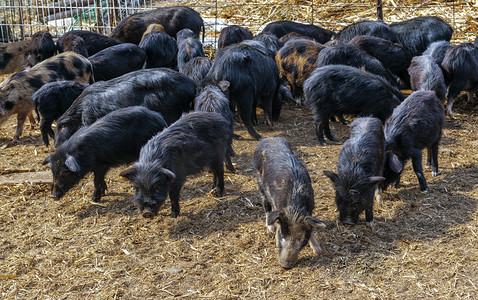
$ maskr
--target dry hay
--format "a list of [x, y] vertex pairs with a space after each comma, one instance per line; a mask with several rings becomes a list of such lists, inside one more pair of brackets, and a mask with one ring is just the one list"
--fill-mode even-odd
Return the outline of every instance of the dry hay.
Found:
[[[303, 1], [299, 0], [291, 1], [276, 0], [270, 1], [254, 1], [240, 0], [232, 2], [226, 1], [219, 1], [216, 8], [215, 2], [198, 0], [194, 2], [183, 2], [192, 6], [205, 17], [225, 19], [227, 23], [241, 25], [249, 29], [254, 33], [258, 33], [263, 25], [271, 21], [286, 20], [312, 23], [337, 32], [347, 25], [362, 20], [377, 20], [376, 1], [370, 1], [366, 2], [354, 0], [340, 1]], [[419, 16], [438, 15], [453, 26], [455, 33], [453, 42], [472, 42], [477, 35], [478, 20], [476, 16], [476, 10], [478, 5], [476, 1], [457, 1], [447, 2], [439, 1], [392, 0], [383, 2], [383, 11], [384, 21], [388, 23], [398, 22]], [[163, 1], [154, 3], [158, 6], [165, 6]], [[177, 5], [176, 1], [171, 5]]]
[[[318, 146], [310, 113], [303, 107], [287, 104], [273, 131], [263, 124], [256, 126], [264, 136], [284, 136], [290, 141], [296, 154], [309, 168], [315, 192], [316, 204], [314, 215], [326, 223], [328, 227], [317, 234], [324, 252], [316, 258], [308, 247], [302, 251], [299, 263], [289, 271], [279, 268], [273, 235], [267, 233], [260, 198], [251, 165], [252, 154], [257, 142], [250, 139], [243, 125], [236, 123], [236, 132], [246, 138], [234, 142], [237, 174], [226, 173], [225, 195], [222, 199], [211, 196], [212, 175], [205, 173], [189, 178], [182, 191], [181, 214], [177, 219], [171, 218], [169, 200], [153, 220], [141, 218], [133, 206], [131, 185], [117, 176], [124, 167], [111, 170], [107, 176], [108, 192], [99, 205], [89, 201], [93, 191], [91, 174], [59, 201], [49, 199], [49, 185], [25, 181], [15, 184], [0, 184], [0, 218], [2, 239], [0, 243], [0, 294], [2, 299], [61, 298], [133, 299], [192, 298], [228, 299], [233, 298], [348, 298], [353, 299], [376, 298], [474, 298], [477, 292], [478, 276], [477, 161], [477, 133], [478, 111], [463, 100], [456, 101], [457, 121], [446, 121], [439, 157], [441, 175], [432, 179], [429, 169], [425, 174], [430, 186], [430, 194], [421, 194], [416, 178], [408, 162], [400, 189], [389, 189], [382, 204], [375, 206], [376, 228], [373, 232], [366, 228], [362, 217], [359, 224], [350, 229], [337, 225], [333, 186], [323, 174], [322, 170], [335, 170], [340, 145]], [[0, 132], [0, 174], [48, 171], [40, 162], [54, 150], [41, 145], [39, 129], [25, 129], [25, 135], [17, 141], [10, 141], [16, 127], [12, 118]], [[349, 126], [332, 123], [332, 131], [342, 143], [349, 135]], [[260, 110], [259, 120], [264, 120]]]

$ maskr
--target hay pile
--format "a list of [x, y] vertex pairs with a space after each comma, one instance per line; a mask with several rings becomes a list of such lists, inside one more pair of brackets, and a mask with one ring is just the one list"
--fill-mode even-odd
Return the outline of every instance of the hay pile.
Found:
[[[322, 1], [284, 1], [278, 0], [263, 2], [259, 1], [255, 2], [242, 0], [231, 2], [221, 1], [217, 3], [210, 1], [199, 1], [189, 4], [201, 13], [205, 17], [225, 19], [228, 24], [235, 24], [243, 26], [256, 33], [260, 31], [261, 26], [271, 21], [284, 20], [289, 20], [312, 23], [337, 32], [347, 25], [357, 21], [369, 19], [376, 20], [377, 16], [376, 1], [367, 2], [352, 0], [338, 2], [326, 0]], [[477, 35], [478, 20], [475, 15], [478, 4], [474, 1], [456, 1], [448, 2], [438, 1], [392, 0], [383, 2], [383, 11], [384, 21], [388, 23], [398, 22], [419, 16], [435, 15], [439, 16], [452, 25], [455, 32], [453, 42], [472, 42]], [[164, 6], [165, 2], [156, 2], [156, 6]], [[170, 5], [177, 5], [176, 1]]]

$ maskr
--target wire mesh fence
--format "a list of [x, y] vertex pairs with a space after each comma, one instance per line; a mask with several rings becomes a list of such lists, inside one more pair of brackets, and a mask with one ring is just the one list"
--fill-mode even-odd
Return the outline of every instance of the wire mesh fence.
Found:
[[280, 20], [290, 20], [315, 24], [328, 29], [338, 31], [347, 25], [360, 20], [377, 19], [377, 3], [381, 2], [384, 22], [390, 23], [405, 20], [416, 16], [431, 15], [439, 16], [451, 24], [455, 31], [453, 42], [470, 42], [477, 36], [478, 26], [478, 1], [420, 1], [408, 0], [366, 1], [346, 0], [339, 2], [327, 0], [317, 0], [303, 1], [299, 0], [247, 1], [243, 0], [233, 1], [218, 1], [198, 0], [180, 1], [130, 0], [0, 0], [0, 42], [9, 42], [27, 39], [34, 33], [41, 30], [47, 30], [55, 37], [59, 37], [65, 32], [75, 29], [90, 30], [108, 35], [121, 19], [136, 12], [165, 6], [186, 5], [198, 11], [205, 20], [207, 37], [214, 42], [223, 26], [234, 24], [243, 26], [256, 33], [268, 22]]

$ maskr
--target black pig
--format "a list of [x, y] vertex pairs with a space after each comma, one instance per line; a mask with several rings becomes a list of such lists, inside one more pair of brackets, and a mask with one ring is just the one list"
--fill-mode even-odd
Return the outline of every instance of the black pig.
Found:
[[32, 35], [30, 47], [30, 53], [26, 59], [25, 66], [31, 67], [42, 61], [55, 55], [57, 51], [56, 45], [50, 33], [46, 31], [39, 31]]
[[359, 48], [349, 44], [338, 44], [340, 45], [331, 46], [324, 49], [318, 54], [316, 65], [318, 68], [328, 65], [336, 64], [346, 65], [358, 68], [362, 68], [366, 71], [382, 77], [398, 88], [398, 79], [386, 69], [384, 67], [380, 61]]
[[211, 112], [194, 112], [185, 115], [166, 129], [152, 138], [141, 150], [139, 159], [132, 168], [123, 171], [121, 175], [133, 182], [136, 191], [134, 201], [143, 217], [153, 218], [161, 206], [169, 195], [172, 211], [171, 215], [174, 219], [180, 214], [179, 199], [181, 188], [186, 180], [186, 176], [199, 173], [205, 168], [210, 168], [214, 175], [213, 186], [216, 190], [216, 195], [222, 196], [224, 189], [224, 163], [226, 155], [231, 146], [233, 134], [230, 130], [229, 122], [219, 114]]
[[236, 25], [231, 25], [226, 27], [225, 27], [221, 30], [217, 43], [217, 49], [221, 49], [232, 44], [238, 43], [244, 40], [250, 40], [254, 37], [251, 31], [240, 26]]
[[273, 232], [276, 227], [276, 243], [279, 249], [279, 265], [286, 269], [292, 268], [297, 262], [300, 251], [308, 242], [315, 254], [321, 253], [321, 249], [312, 230], [316, 228], [324, 228], [325, 224], [311, 216], [314, 208], [314, 193], [309, 174], [304, 164], [295, 157], [287, 140], [281, 137], [262, 138], [254, 152], [253, 161], [253, 167], [257, 172], [257, 182], [262, 196], [266, 217], [266, 225], [269, 231]]
[[60, 145], [82, 126], [90, 125], [99, 118], [119, 108], [140, 105], [161, 113], [168, 125], [179, 119], [182, 114], [192, 109], [192, 104], [195, 96], [196, 86], [194, 82], [179, 72], [165, 68], [158, 69], [146, 69], [132, 72], [110, 80], [96, 83], [86, 88], [70, 107], [57, 121], [58, 126], [55, 136], [55, 148]]
[[178, 68], [179, 72], [184, 73], [185, 64], [195, 57], [205, 57], [203, 49], [202, 44], [197, 36], [189, 29], [183, 29], [178, 32], [176, 37], [177, 41], [178, 48], [177, 59]]
[[279, 39], [285, 35], [294, 32], [303, 36], [309, 37], [313, 39], [319, 43], [324, 44], [331, 40], [332, 38], [336, 37], [336, 33], [332, 31], [310, 24], [305, 24], [292, 21], [276, 21], [270, 23], [266, 25], [262, 31], [264, 33], [271, 33], [277, 36]]
[[446, 95], [446, 87], [445, 82], [441, 68], [437, 65], [432, 57], [428, 55], [424, 55], [420, 56], [415, 56], [412, 60], [410, 65], [408, 69], [410, 76], [411, 83], [411, 87], [413, 91], [422, 90], [435, 92], [438, 99], [444, 104]]
[[432, 56], [435, 62], [441, 69], [443, 73], [445, 84], [448, 85], [450, 81], [449, 75], [445, 69], [443, 68], [442, 63], [446, 54], [447, 51], [453, 47], [451, 43], [447, 41], [438, 41], [430, 44], [426, 50], [424, 51], [422, 55], [428, 55]]
[[95, 81], [104, 81], [112, 79], [133, 71], [141, 69], [146, 61], [146, 54], [139, 46], [129, 43], [125, 43], [106, 48], [87, 58], [92, 63], [94, 77]]
[[177, 65], [176, 58], [178, 50], [176, 41], [172, 37], [165, 33], [157, 31], [153, 31], [145, 34], [139, 43], [139, 47], [144, 50], [147, 56], [146, 63], [146, 68], [151, 68], [166, 67], [173, 68]]
[[88, 55], [93, 55], [102, 50], [111, 46], [119, 44], [120, 42], [112, 38], [99, 33], [83, 30], [74, 30], [67, 32], [57, 40], [57, 48], [60, 53], [73, 50], [71, 49], [65, 49], [65, 42], [68, 46], [70, 42], [66, 43], [70, 39], [69, 36], [72, 35], [81, 37], [84, 41], [86, 45]]
[[410, 64], [412, 57], [402, 45], [398, 43], [394, 43], [389, 40], [373, 36], [356, 36], [347, 43], [357, 47], [379, 60], [383, 65], [386, 68], [391, 72], [399, 77], [403, 83], [404, 86], [409, 86], [409, 76], [407, 70]]
[[313, 112], [316, 125], [316, 134], [321, 145], [326, 145], [324, 137], [324, 133], [330, 141], [337, 141], [330, 132], [329, 121], [330, 117], [335, 115], [352, 114], [363, 116], [373, 116], [378, 118], [384, 123], [387, 118], [391, 115], [393, 110], [400, 102], [403, 98], [400, 92], [387, 81], [381, 77], [353, 67], [342, 65], [330, 65], [316, 69], [305, 83], [304, 87], [305, 105]]
[[413, 169], [418, 179], [421, 191], [428, 192], [428, 186], [423, 174], [422, 163], [422, 149], [427, 148], [428, 152], [428, 160], [431, 164], [432, 170], [432, 176], [438, 176], [438, 148], [442, 132], [445, 115], [443, 109], [443, 105], [432, 91], [415, 91], [398, 106], [394, 110], [392, 115], [387, 121], [385, 125], [384, 131], [386, 143], [386, 160], [384, 172], [385, 181], [382, 183], [384, 190], [389, 185], [393, 183], [397, 186], [400, 180], [400, 175], [407, 160], [412, 158]]
[[417, 17], [404, 21], [391, 24], [390, 27], [397, 37], [397, 41], [401, 44], [408, 50], [412, 57], [421, 55], [431, 43], [442, 40], [446, 41], [450, 41], [453, 33], [452, 27], [442, 19], [436, 16], [420, 16], [422, 17]]
[[73, 102], [82, 92], [88, 85], [78, 83], [73, 81], [60, 81], [58, 82], [54, 82], [48, 83], [43, 86], [36, 92], [32, 95], [32, 99], [37, 115], [37, 121], [40, 122], [40, 114], [41, 116], [41, 123], [40, 128], [44, 145], [49, 146], [49, 136], [53, 137], [54, 133], [51, 127], [52, 123], [60, 117], [70, 106]]
[[212, 63], [210, 59], [206, 57], [194, 57], [183, 66], [182, 69], [181, 73], [182, 73], [191, 79], [197, 84], [199, 84], [201, 80], [205, 77], [211, 68], [212, 67]]
[[279, 49], [279, 41], [276, 35], [270, 33], [264, 32], [261, 33], [253, 37], [253, 40], [256, 41], [262, 42], [266, 48], [273, 52], [274, 57], [276, 53]]
[[449, 79], [446, 111], [449, 117], [453, 118], [452, 108], [454, 99], [459, 95], [462, 90], [465, 90], [468, 94], [468, 101], [472, 103], [473, 93], [478, 92], [478, 49], [470, 43], [463, 43], [451, 48], [447, 51], [442, 63], [442, 66], [445, 70]]
[[105, 176], [110, 168], [130, 163], [137, 160], [142, 146], [157, 133], [164, 129], [167, 125], [160, 113], [154, 112], [144, 107], [136, 106], [119, 109], [98, 120], [90, 126], [81, 129], [66, 142], [56, 149], [55, 153], [45, 159], [44, 164], [50, 163], [53, 175], [53, 180], [51, 198], [59, 199], [83, 178], [88, 172], [94, 172], [94, 183], [95, 189], [92, 201], [99, 202], [106, 189]]
[[279, 104], [275, 102], [280, 84], [277, 66], [273, 59], [268, 56], [263, 54], [254, 47], [238, 43], [231, 45], [218, 51], [213, 65], [204, 79], [204, 82], [209, 83], [216, 84], [224, 80], [230, 82], [229, 93], [231, 104], [233, 110], [237, 106], [240, 116], [250, 135], [257, 140], [262, 137], [255, 130], [252, 123], [253, 114], [257, 105], [261, 105], [264, 109], [266, 121], [271, 127], [273, 118], [278, 118], [278, 113], [280, 113]]
[[[229, 100], [226, 94], [228, 93], [229, 86], [229, 82], [225, 81], [221, 81], [216, 85], [207, 85], [201, 89], [201, 90], [194, 100], [194, 111], [215, 112], [221, 114], [229, 123], [230, 131], [234, 133], [234, 115], [230, 108]], [[231, 172], [235, 173], [235, 169], [231, 161], [230, 157], [235, 155], [231, 148], [228, 152], [226, 156], [226, 168]]]
[[[373, 202], [374, 192], [379, 188], [378, 183], [384, 180], [383, 174], [385, 153], [385, 141], [381, 122], [378, 118], [365, 117], [354, 120], [351, 125], [351, 133], [350, 137], [343, 145], [340, 151], [337, 167], [337, 174], [330, 171], [324, 171], [324, 174], [333, 182], [336, 192], [336, 196], [335, 201], [339, 211], [339, 219], [341, 223], [347, 226], [352, 226], [356, 224], [361, 213], [365, 210], [366, 220], [366, 225], [373, 228]], [[381, 190], [377, 192], [381, 197]]]
[[356, 22], [345, 27], [338, 33], [337, 40], [339, 44], [345, 44], [357, 36], [373, 36], [388, 40], [395, 43], [397, 40], [396, 34], [393, 32], [389, 25], [381, 21], [364, 20]]

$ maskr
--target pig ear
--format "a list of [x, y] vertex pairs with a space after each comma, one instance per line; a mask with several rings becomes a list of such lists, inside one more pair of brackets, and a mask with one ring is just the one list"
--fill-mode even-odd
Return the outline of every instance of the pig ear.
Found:
[[133, 180], [137, 173], [137, 169], [133, 167], [128, 169], [127, 169], [121, 172], [120, 175], [121, 176], [131, 181], [133, 181]]
[[230, 84], [230, 82], [228, 81], [222, 80], [224, 81], [221, 81], [217, 84], [219, 88], [220, 88], [223, 93], [226, 93], [228, 91]]
[[337, 174], [331, 171], [326, 171], [328, 170], [324, 171], [323, 170], [324, 175], [326, 175], [335, 185], [338, 181], [338, 179], [339, 179]]
[[369, 178], [369, 181], [370, 185], [374, 185], [384, 180], [385, 180], [385, 178], [381, 176], [373, 176]]
[[400, 161], [396, 155], [392, 153], [388, 153], [388, 164], [391, 169], [396, 173], [400, 173], [402, 171], [403, 167], [402, 163]]
[[268, 213], [268, 226], [271, 226], [275, 224], [275, 222], [280, 222], [280, 220], [283, 214], [281, 213], [283, 212], [276, 211], [272, 211]]
[[46, 157], [42, 163], [42, 165], [51, 164], [51, 160], [52, 160], [51, 156], [47, 156], [49, 157]]
[[69, 155], [67, 155], [67, 157], [65, 161], [65, 164], [69, 170], [76, 173], [76, 172], [80, 171], [80, 167], [76, 160], [73, 156]]
[[311, 226], [315, 228], [325, 228], [326, 226], [323, 222], [311, 216], [307, 216], [305, 219], [307, 223]]
[[171, 171], [165, 168], [162, 168], [161, 171], [166, 177], [169, 182], [174, 181], [176, 179], [176, 175]]

